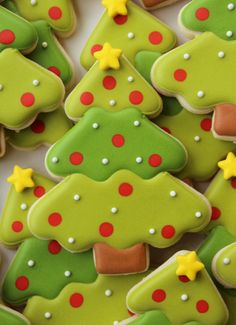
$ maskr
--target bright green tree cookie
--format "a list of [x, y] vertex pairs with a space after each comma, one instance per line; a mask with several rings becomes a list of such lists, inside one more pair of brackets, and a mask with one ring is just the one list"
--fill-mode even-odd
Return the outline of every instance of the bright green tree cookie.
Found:
[[[0, 221], [0, 241], [7, 245], [12, 246], [16, 245], [20, 243], [26, 239], [32, 236], [28, 228], [27, 221], [27, 215], [33, 203], [43, 196], [43, 195], [56, 184], [54, 182], [43, 176], [35, 173], [33, 173], [32, 180], [34, 185], [30, 188], [25, 187], [23, 191], [19, 192], [16, 191], [15, 185], [11, 185], [8, 195], [2, 214]], [[26, 169], [22, 169], [23, 171]]]
[[[220, 325], [225, 324], [228, 318], [228, 311], [220, 295], [204, 267], [194, 252], [190, 253], [186, 251], [180, 251], [140, 283], [130, 290], [127, 297], [127, 305], [134, 313], [144, 313], [150, 310], [159, 310], [165, 313], [168, 318], [175, 324], [180, 324], [192, 321], [198, 322], [209, 325]], [[196, 276], [195, 280], [190, 281], [189, 274]]]
[[64, 86], [60, 79], [50, 72], [31, 61], [27, 59], [16, 50], [14, 49], [6, 49], [0, 53], [0, 69], [1, 73], [0, 90], [0, 124], [2, 124], [6, 127], [12, 129], [20, 129], [26, 127], [34, 120], [38, 113], [43, 112], [52, 111], [60, 105], [64, 96]]
[[29, 215], [28, 224], [33, 234], [38, 238], [56, 239], [62, 246], [71, 251], [83, 251], [92, 247], [94, 243], [105, 243], [115, 248], [125, 249], [139, 243], [147, 243], [155, 247], [164, 248], [172, 245], [180, 239], [185, 232], [198, 232], [208, 224], [210, 216], [209, 205], [205, 198], [193, 189], [167, 173], [161, 173], [150, 180], [144, 180], [126, 169], [116, 173], [105, 182], [96, 182], [84, 175], [76, 174], [69, 176], [51, 191], [32, 208]]
[[52, 145], [64, 135], [73, 125], [73, 124], [66, 116], [62, 107], [50, 113], [43, 113], [39, 114], [37, 118], [32, 125], [25, 129], [17, 132], [11, 130], [7, 130], [6, 133], [7, 142], [14, 147], [18, 149], [34, 149], [42, 145]]
[[236, 53], [236, 42], [230, 42], [223, 40], [211, 33], [207, 32], [184, 44], [158, 59], [152, 69], [152, 81], [154, 85], [159, 91], [165, 95], [177, 97], [181, 104], [187, 109], [197, 114], [208, 113], [214, 109], [217, 104], [228, 103], [236, 105], [236, 93], [234, 90], [234, 83], [236, 71], [236, 63], [235, 59]]
[[30, 52], [36, 45], [38, 40], [37, 33], [33, 25], [24, 19], [18, 16], [2, 6], [0, 6], [0, 52], [6, 48], [15, 48], [22, 51], [26, 52]]
[[5, 325], [31, 325], [29, 321], [21, 314], [12, 309], [9, 308], [2, 305], [0, 305], [0, 324]]
[[150, 122], [141, 112], [134, 108], [130, 108], [116, 113], [112, 113], [99, 108], [91, 108], [84, 116], [77, 125], [53, 146], [47, 153], [46, 162], [47, 169], [54, 175], [61, 176], [67, 176], [73, 173], [81, 173], [96, 180], [102, 181], [108, 178], [115, 172], [121, 169], [127, 169], [132, 171], [143, 178], [150, 178], [162, 171], [178, 171], [186, 165], [187, 158], [187, 154], [184, 148], [178, 141], [167, 134]]
[[179, 21], [184, 32], [190, 38], [194, 37], [200, 33], [198, 32], [204, 32], [208, 31], [212, 32], [221, 38], [225, 40], [236, 40], [236, 28], [235, 24], [236, 16], [236, 7], [235, 3], [227, 0], [193, 0], [183, 8], [180, 13], [179, 17]]
[[55, 241], [46, 241], [33, 238], [29, 238], [20, 247], [15, 256], [5, 276], [2, 291], [2, 297], [8, 304], [16, 306], [22, 305], [27, 302], [28, 299], [36, 295], [51, 299], [55, 298], [66, 285], [73, 282], [88, 283], [95, 281], [97, 276], [94, 264], [92, 251], [73, 254], [65, 250]]
[[44, 20], [52, 27], [59, 36], [63, 37], [67, 37], [72, 34], [75, 28], [76, 24], [76, 16], [74, 10], [73, 5], [71, 0], [56, 0], [58, 1], [50, 0], [30, 0], [32, 1], [24, 0], [13, 0], [19, 14], [29, 21], [33, 21]]
[[88, 284], [73, 283], [66, 286], [55, 300], [49, 300], [36, 296], [30, 299], [23, 314], [30, 319], [32, 325], [63, 325], [68, 324], [73, 325], [84, 324], [95, 325], [116, 324], [121, 320], [128, 317], [129, 315], [125, 302], [127, 293], [131, 287], [143, 279], [144, 275], [135, 274], [137, 275], [121, 276], [98, 276], [96, 283]]
[[162, 102], [160, 97], [157, 93], [136, 70], [122, 54], [121, 56], [122, 50], [112, 48], [110, 44], [106, 43], [101, 51], [95, 52], [97, 60], [96, 62], [85, 76], [66, 99], [65, 106], [65, 110], [70, 119], [77, 121], [90, 107], [101, 107], [111, 112], [116, 112], [123, 110], [132, 106], [140, 109], [144, 114], [152, 117], [157, 115], [161, 112], [162, 106]]
[[[116, 11], [110, 16], [109, 11], [110, 7], [114, 5], [112, 1], [107, 3], [106, 9], [99, 22], [92, 33], [81, 55], [81, 63], [87, 70], [94, 64], [94, 52], [102, 47], [105, 42], [110, 42], [113, 47], [122, 48], [126, 57], [134, 64], [136, 55], [143, 51], [163, 53], [168, 51], [174, 47], [176, 43], [176, 36], [172, 30], [166, 25], [136, 5], [132, 1], [128, 1], [125, 7], [127, 8], [127, 12]], [[123, 2], [125, 1], [121, 0], [116, 3]], [[140, 28], [140, 23], [142, 24], [142, 28]]]
[[63, 48], [57, 40], [53, 33], [51, 28], [46, 21], [38, 21], [33, 23], [33, 25], [36, 29], [39, 37], [38, 43], [36, 49], [27, 57], [44, 67], [50, 71], [54, 73], [61, 78], [66, 87], [70, 89], [74, 82], [74, 73], [72, 63], [68, 56]]
[[186, 166], [178, 175], [181, 179], [189, 178], [196, 181], [205, 181], [210, 179], [215, 174], [218, 169], [217, 162], [226, 156], [227, 153], [232, 150], [236, 150], [236, 146], [233, 142], [222, 141], [215, 139], [210, 131], [212, 123], [212, 118], [210, 114], [206, 115], [195, 115], [184, 109], [175, 98], [165, 97], [163, 99], [164, 109], [161, 115], [154, 120], [156, 124], [181, 141], [186, 147], [188, 154], [188, 161]]

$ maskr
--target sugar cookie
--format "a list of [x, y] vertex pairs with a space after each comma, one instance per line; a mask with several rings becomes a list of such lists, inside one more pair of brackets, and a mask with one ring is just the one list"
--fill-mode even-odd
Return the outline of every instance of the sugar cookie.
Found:
[[170, 5], [175, 2], [179, 0], [140, 0], [141, 4], [143, 5], [145, 9], [150, 10], [155, 10], [153, 9], [161, 8], [165, 6]]

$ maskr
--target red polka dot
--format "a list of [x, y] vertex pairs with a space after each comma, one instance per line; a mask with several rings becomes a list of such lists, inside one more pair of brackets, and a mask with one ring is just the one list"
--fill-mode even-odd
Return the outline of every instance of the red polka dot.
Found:
[[59, 213], [55, 212], [56, 213], [52, 213], [48, 218], [48, 221], [51, 226], [55, 227], [60, 225], [62, 221], [62, 217]]
[[62, 11], [59, 7], [55, 6], [53, 7], [51, 7], [48, 12], [50, 18], [54, 20], [59, 20], [62, 16]]
[[119, 147], [118, 148], [123, 146], [125, 142], [125, 141], [124, 137], [120, 134], [117, 134], [113, 136], [112, 141], [112, 142], [115, 147]]
[[161, 165], [162, 161], [162, 157], [160, 155], [156, 154], [152, 154], [149, 158], [148, 163], [149, 161], [150, 166], [155, 167], [157, 167]]
[[196, 305], [196, 309], [197, 309], [199, 313], [204, 313], [208, 312], [209, 308], [209, 305], [207, 301], [203, 300], [199, 300]]
[[52, 240], [48, 245], [48, 250], [51, 254], [55, 255], [61, 252], [62, 247], [61, 246], [56, 240]]
[[110, 90], [114, 89], [116, 86], [116, 79], [114, 77], [110, 76], [105, 76], [107, 77], [104, 77], [103, 81], [103, 85], [105, 89]]
[[103, 46], [99, 44], [95, 44], [91, 49], [90, 51], [93, 56], [94, 54], [94, 53], [102, 50]]
[[22, 105], [26, 107], [30, 107], [34, 105], [35, 101], [35, 98], [33, 94], [28, 92], [29, 93], [25, 93], [22, 95], [20, 100]]
[[231, 185], [233, 189], [236, 189], [236, 178], [232, 178], [234, 179], [231, 179]]
[[157, 45], [161, 43], [163, 40], [163, 36], [160, 32], [154, 31], [149, 34], [149, 39], [150, 43], [154, 44], [152, 45]]
[[167, 127], [162, 127], [162, 131], [163, 130], [168, 133], [171, 134], [171, 130]]
[[181, 69], [177, 69], [176, 71], [175, 69], [174, 75], [174, 79], [177, 81], [181, 82], [186, 80], [187, 76], [187, 74], [185, 70]]
[[211, 220], [216, 220], [220, 218], [221, 214], [221, 213], [220, 209], [216, 207], [212, 207], [212, 211]]
[[181, 282], [186, 283], [190, 281], [190, 280], [187, 276], [183, 275], [182, 275], [178, 277]]
[[122, 196], [130, 196], [132, 194], [133, 190], [132, 184], [131, 186], [129, 183], [122, 183], [119, 187], [119, 194]]
[[119, 25], [122, 25], [126, 23], [128, 19], [128, 15], [118, 15], [113, 18], [115, 23]]
[[83, 295], [79, 293], [73, 293], [75, 294], [71, 295], [70, 300], [70, 304], [73, 308], [77, 308], [81, 307], [84, 301]]
[[45, 128], [45, 123], [43, 121], [39, 120], [35, 120], [33, 124], [31, 125], [31, 129], [33, 133], [40, 134], [44, 132]]
[[102, 224], [101, 224], [99, 228], [99, 233], [104, 237], [108, 237], [112, 235], [114, 231], [114, 228], [112, 224], [107, 222], [106, 222]]
[[198, 9], [197, 8], [195, 15], [198, 20], [203, 21], [207, 20], [209, 17], [210, 13], [208, 9], [203, 7], [202, 7]]
[[12, 230], [17, 233], [21, 232], [22, 231], [24, 227], [22, 222], [20, 221], [14, 221], [12, 224]]
[[61, 72], [60, 69], [55, 66], [50, 66], [52, 67], [48, 67], [49, 72], [50, 71], [59, 77], [61, 76]]
[[200, 124], [201, 128], [205, 131], [210, 131], [212, 126], [212, 119], [208, 118], [206, 118], [202, 120]]
[[162, 236], [167, 239], [173, 238], [172, 237], [175, 235], [175, 231], [176, 232], [174, 227], [170, 225], [167, 225], [163, 227], [161, 231]]
[[93, 103], [94, 99], [94, 97], [92, 93], [90, 92], [86, 92], [82, 93], [82, 94], [80, 98], [80, 102], [84, 105], [91, 105]]
[[129, 102], [130, 100], [131, 104], [138, 105], [142, 103], [144, 98], [143, 94], [139, 91], [132, 91], [129, 96]]
[[37, 186], [34, 190], [34, 195], [39, 198], [43, 196], [44, 195], [46, 191], [44, 187], [42, 186]]
[[82, 153], [78, 152], [75, 152], [70, 155], [70, 160], [71, 164], [76, 165], [80, 165], [83, 161], [84, 158], [83, 157]]
[[27, 289], [29, 286], [29, 282], [28, 278], [24, 276], [21, 276], [17, 278], [15, 282], [15, 285], [17, 289], [23, 291], [27, 290]]
[[12, 44], [15, 40], [15, 35], [13, 31], [9, 30], [4, 30], [0, 32], [0, 43], [7, 45]]
[[161, 289], [159, 289], [155, 290], [152, 294], [152, 300], [159, 303], [164, 301], [166, 299], [166, 295], [165, 291]]

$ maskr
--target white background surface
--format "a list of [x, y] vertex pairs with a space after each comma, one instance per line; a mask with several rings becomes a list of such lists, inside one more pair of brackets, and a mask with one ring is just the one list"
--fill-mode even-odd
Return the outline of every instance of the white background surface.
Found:
[[[78, 23], [74, 36], [62, 42], [74, 63], [78, 82], [86, 71], [81, 67], [79, 60], [81, 51], [83, 48], [90, 34], [96, 25], [99, 18], [103, 11], [103, 8], [101, 4], [101, 0], [75, 0], [75, 4], [78, 15]], [[15, 164], [17, 164], [23, 167], [30, 167], [39, 172], [48, 176], [44, 167], [44, 158], [47, 148], [41, 148], [34, 151], [24, 152], [17, 151], [7, 146], [7, 152], [4, 158], [0, 159], [0, 217], [9, 186], [5, 179], [10, 175]], [[180, 10], [188, 1], [179, 0], [178, 2], [170, 6], [153, 11], [152, 13], [161, 20], [169, 25], [178, 35], [179, 44], [186, 40], [181, 33], [177, 24], [177, 18]], [[0, 245], [0, 253], [2, 256], [2, 264], [0, 268], [0, 279], [1, 279], [11, 259], [14, 254], [14, 250], [10, 250]], [[140, 26], [142, 26], [142, 22], [140, 22]]]

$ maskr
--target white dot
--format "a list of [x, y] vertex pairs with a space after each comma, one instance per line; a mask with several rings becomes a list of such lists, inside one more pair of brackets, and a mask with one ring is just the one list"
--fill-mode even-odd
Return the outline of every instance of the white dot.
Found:
[[58, 163], [59, 161], [58, 157], [53, 157], [52, 159], [52, 163]]
[[99, 124], [97, 123], [93, 123], [92, 126], [92, 128], [97, 129], [99, 128]]
[[187, 301], [189, 298], [187, 294], [183, 294], [182, 296], [181, 294], [181, 300], [183, 301]]
[[114, 207], [111, 208], [111, 213], [114, 214], [116, 214], [118, 212], [118, 208]]
[[119, 321], [115, 321], [114, 320], [113, 325], [119, 325]]
[[48, 47], [48, 43], [46, 42], [42, 42], [42, 46], [43, 48], [47, 48]]
[[220, 58], [224, 58], [225, 57], [225, 53], [223, 51], [219, 51], [221, 52], [218, 52], [218, 57]]
[[228, 258], [224, 258], [223, 263], [225, 265], [229, 265], [231, 262], [232, 261]]
[[22, 203], [20, 207], [21, 207], [21, 211], [22, 209], [23, 211], [27, 209], [28, 207], [26, 203]]
[[228, 10], [230, 10], [230, 11], [235, 9], [235, 5], [233, 3], [229, 3], [227, 6]]
[[135, 34], [133, 32], [129, 32], [128, 35], [129, 40], [130, 39], [134, 39], [135, 38]]
[[74, 244], [76, 240], [74, 239], [76, 238], [70, 237], [68, 239], [68, 243], [73, 244]]
[[35, 79], [36, 80], [33, 80], [32, 84], [37, 87], [38, 85], [39, 87], [40, 81]]
[[112, 290], [109, 289], [105, 291], [106, 298], [107, 297], [111, 297], [113, 293]]
[[1, 92], [4, 88], [4, 87], [1, 83], [0, 85], [0, 90]]
[[171, 197], [176, 197], [177, 195], [178, 194], [174, 191], [171, 191], [170, 194]]
[[203, 98], [205, 95], [204, 91], [200, 90], [201, 91], [198, 91], [197, 95], [199, 98]]
[[202, 217], [202, 213], [199, 211], [198, 210], [195, 214], [195, 217], [198, 218]]
[[201, 137], [199, 136], [195, 136], [194, 139], [195, 142], [200, 142], [201, 141]]
[[76, 194], [74, 196], [74, 200], [77, 201], [81, 200], [80, 199], [80, 195]]
[[47, 319], [51, 319], [52, 318], [52, 314], [50, 312], [46, 312], [44, 315], [45, 318]]
[[135, 127], [139, 127], [141, 124], [141, 122], [137, 120], [135, 122], [134, 120], [134, 125]]
[[30, 2], [32, 6], [35, 6], [37, 4], [37, 0], [31, 0]]
[[230, 38], [233, 36], [233, 32], [231, 31], [227, 31], [226, 34], [227, 37]]
[[117, 104], [116, 100], [110, 100], [109, 103], [110, 106], [115, 106]]
[[102, 159], [102, 164], [104, 165], [108, 165], [109, 163], [109, 159], [105, 158]]
[[131, 83], [134, 81], [134, 77], [130, 76], [128, 76], [128, 82]]
[[73, 272], [67, 271], [64, 272], [65, 277], [71, 277], [72, 273]]
[[156, 232], [157, 231], [153, 228], [150, 228], [149, 230], [149, 234], [154, 235]]
[[140, 164], [140, 163], [144, 162], [143, 161], [142, 157], [137, 157], [136, 159], [136, 163]]
[[27, 263], [28, 266], [31, 267], [35, 266], [35, 262], [33, 260], [29, 260]]
[[190, 55], [189, 53], [185, 53], [183, 56], [185, 60], [189, 60], [191, 56]]

